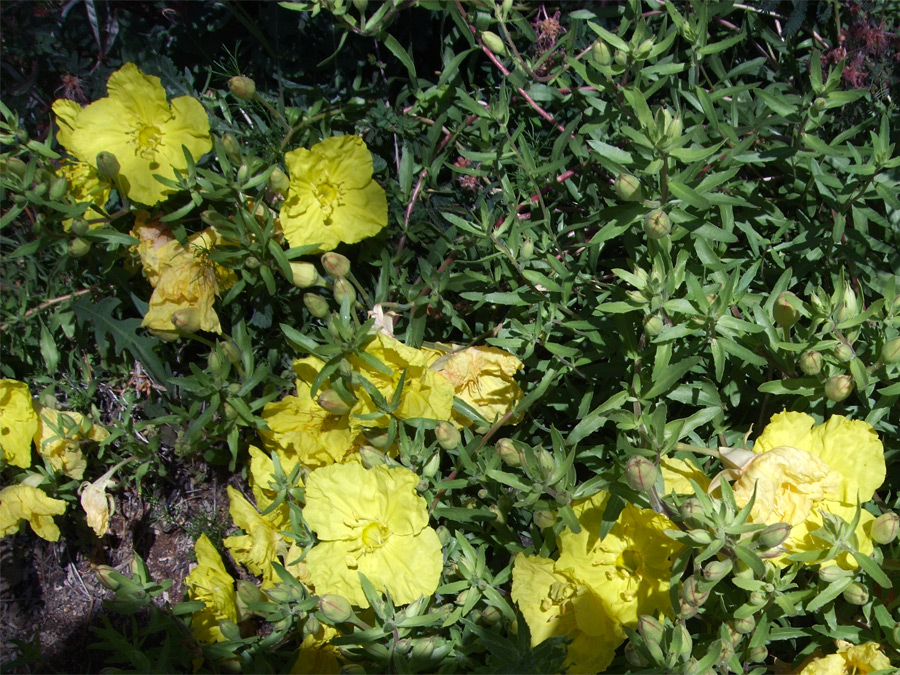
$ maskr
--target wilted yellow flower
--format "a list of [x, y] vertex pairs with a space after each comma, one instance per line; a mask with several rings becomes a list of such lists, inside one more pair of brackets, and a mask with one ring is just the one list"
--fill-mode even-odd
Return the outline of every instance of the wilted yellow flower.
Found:
[[54, 542], [59, 539], [60, 531], [51, 516], [64, 514], [66, 507], [65, 501], [52, 498], [38, 488], [27, 484], [18, 484], [0, 490], [0, 537], [15, 534], [23, 521], [28, 521], [33, 531], [43, 539]]
[[[69, 196], [78, 204], [87, 202], [91, 204], [83, 216], [87, 221], [104, 218], [106, 214], [102, 210], [109, 199], [111, 191], [111, 185], [98, 174], [96, 168], [85, 162], [65, 160], [59, 168], [58, 173], [66, 179]], [[64, 231], [70, 231], [73, 219], [63, 220]], [[98, 227], [103, 224], [99, 222], [91, 224], [91, 227]]]
[[10, 379], [1, 379], [0, 384], [0, 448], [6, 461], [15, 466], [26, 468], [31, 465], [31, 455], [32, 439], [38, 430], [40, 425], [28, 386], [22, 382]]
[[85, 512], [88, 525], [93, 529], [98, 537], [102, 537], [108, 530], [110, 516], [114, 509], [114, 501], [112, 496], [106, 493], [106, 489], [114, 484], [112, 477], [120, 465], [116, 465], [92, 483], [87, 482], [83, 483], [80, 500], [82, 507]]
[[[462, 348], [451, 346], [453, 351], [438, 357], [429, 366], [454, 386], [455, 395], [471, 406], [488, 422], [494, 422], [513, 410], [524, 395], [513, 376], [523, 367], [522, 362], [515, 356], [499, 348], [486, 346]], [[468, 418], [455, 413], [453, 419], [466, 427], [472, 424]]]
[[282, 462], [290, 464], [299, 461], [306, 466], [317, 467], [343, 461], [346, 456], [360, 445], [358, 430], [351, 429], [350, 416], [327, 413], [310, 395], [311, 385], [324, 363], [316, 357], [309, 357], [295, 361], [297, 396], [286, 396], [281, 401], [269, 403], [264, 406], [261, 416], [267, 423], [269, 430], [260, 430], [259, 434], [266, 449], [272, 452], [277, 452]]
[[801, 670], [799, 675], [867, 675], [875, 671], [890, 668], [892, 664], [889, 659], [880, 649], [880, 644], [873, 642], [868, 642], [862, 645], [854, 645], [842, 640], [836, 640], [838, 653], [815, 659], [809, 663]]
[[[447, 421], [451, 417], [454, 394], [453, 384], [427, 367], [431, 356], [428, 352], [411, 348], [401, 342], [379, 332], [366, 344], [364, 351], [382, 363], [391, 373], [374, 368], [367, 362], [355, 355], [348, 358], [353, 368], [371, 382], [389, 404], [400, 383], [402, 372], [406, 371], [399, 407], [393, 414], [401, 419], [424, 418]], [[353, 416], [375, 414], [380, 410], [362, 386], [355, 390], [358, 400], [351, 412]], [[372, 419], [360, 420], [351, 416], [351, 426], [387, 427], [388, 421], [386, 415]]]
[[674, 493], [684, 495], [691, 495], [695, 491], [688, 480], [693, 479], [705, 491], [711, 481], [704, 473], [688, 461], [672, 457], [661, 457], [659, 467], [664, 480], [666, 494]]
[[319, 542], [308, 552], [305, 562], [317, 594], [333, 593], [343, 596], [356, 606], [366, 608], [369, 604], [362, 590], [359, 573], [364, 574], [378, 592], [388, 592], [396, 605], [404, 605], [434, 593], [438, 585], [443, 563], [440, 541], [435, 530], [428, 526], [428, 515], [426, 501], [415, 492], [419, 477], [407, 468], [379, 465], [367, 470], [358, 463], [332, 465], [313, 471], [307, 479], [306, 502], [303, 514], [308, 525], [316, 532]]
[[225, 640], [218, 623], [221, 619], [237, 623], [238, 618], [237, 601], [233, 578], [228, 573], [218, 552], [205, 534], [201, 534], [195, 544], [195, 553], [197, 560], [197, 565], [185, 579], [190, 599], [205, 603], [205, 609], [193, 613], [192, 628], [196, 639], [204, 642], [211, 643]]
[[361, 138], [354, 136], [339, 136], [325, 139], [308, 150], [302, 148], [287, 153], [284, 158], [290, 174], [290, 188], [280, 211], [280, 223], [291, 247], [318, 244], [318, 251], [330, 251], [342, 243], [355, 243], [375, 235], [387, 224], [387, 201], [384, 191], [373, 179], [372, 157]]
[[82, 479], [87, 463], [80, 447], [88, 441], [101, 442], [109, 436], [109, 432], [103, 427], [97, 424], [91, 424], [85, 434], [83, 430], [87, 423], [81, 413], [66, 411], [60, 411], [36, 404], [35, 408], [40, 417], [40, 426], [34, 436], [34, 442], [39, 454], [47, 460], [53, 469], [77, 480]]
[[569, 673], [589, 673], [602, 672], [610, 665], [617, 647], [625, 640], [625, 633], [617, 622], [611, 617], [603, 600], [594, 590], [558, 569], [553, 560], [537, 556], [526, 556], [520, 553], [515, 559], [512, 574], [513, 579], [511, 597], [517, 604], [529, 627], [532, 648], [550, 637], [563, 635], [572, 638], [565, 663]]
[[146, 75], [133, 63], [128, 63], [110, 76], [107, 87], [109, 96], [94, 102], [82, 109], [76, 102], [61, 99], [54, 102], [53, 107], [59, 127], [58, 141], [77, 159], [96, 167], [98, 153], [107, 152], [114, 155], [119, 165], [119, 185], [130, 199], [148, 205], [153, 205], [163, 200], [172, 190], [153, 178], [154, 173], [171, 179], [187, 167], [182, 145], [195, 160], [211, 149], [208, 117], [199, 101], [189, 95], [176, 98], [169, 103], [159, 78]]
[[337, 646], [330, 644], [331, 640], [339, 635], [338, 631], [332, 626], [322, 623], [318, 631], [314, 634], [309, 634], [304, 637], [299, 649], [298, 657], [289, 671], [291, 675], [335, 675], [340, 672], [341, 665], [340, 652]]
[[268, 515], [264, 516], [235, 489], [229, 485], [227, 489], [230, 501], [229, 512], [235, 524], [247, 534], [228, 537], [223, 541], [235, 560], [246, 567], [253, 574], [262, 577], [262, 588], [269, 588], [280, 581], [271, 563], [287, 552], [287, 545], [276, 524]]
[[609, 493], [601, 492], [587, 499], [574, 503], [573, 508], [582, 528], [578, 535], [567, 529], [558, 536], [559, 559], [555, 567], [590, 588], [602, 599], [610, 615], [621, 624], [635, 626], [639, 615], [671, 614], [671, 605], [668, 594], [672, 569], [672, 559], [682, 547], [663, 533], [665, 529], [674, 529], [674, 525], [668, 518], [649, 509], [641, 509], [627, 502], [609, 533], [601, 541], [599, 533]]

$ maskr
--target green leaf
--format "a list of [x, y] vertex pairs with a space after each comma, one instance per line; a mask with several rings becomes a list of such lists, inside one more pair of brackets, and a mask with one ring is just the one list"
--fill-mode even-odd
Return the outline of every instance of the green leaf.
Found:
[[642, 400], [647, 401], [652, 399], [666, 392], [673, 387], [675, 383], [682, 379], [685, 374], [700, 363], [702, 359], [699, 357], [691, 357], [667, 366], [658, 373], [655, 368], [653, 374], [653, 385], [647, 392], [642, 395]]
[[756, 95], [760, 97], [769, 108], [779, 115], [787, 117], [796, 113], [798, 109], [793, 105], [786, 102], [783, 97], [776, 96], [764, 90], [756, 90]]
[[416, 71], [414, 62], [404, 47], [398, 41], [394, 36], [388, 33], [384, 39], [384, 44], [406, 68], [413, 83], [417, 81]]

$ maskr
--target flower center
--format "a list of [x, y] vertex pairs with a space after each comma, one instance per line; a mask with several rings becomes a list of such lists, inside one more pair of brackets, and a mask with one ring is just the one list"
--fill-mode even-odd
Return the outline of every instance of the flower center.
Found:
[[341, 202], [341, 194], [338, 187], [327, 181], [323, 181], [316, 186], [316, 197], [326, 218], [329, 219], [335, 207], [339, 206]]
[[642, 563], [642, 557], [640, 553], [630, 549], [626, 549], [619, 554], [616, 559], [616, 567], [633, 575], [638, 574]]
[[385, 544], [390, 534], [388, 528], [380, 523], [372, 522], [365, 527], [362, 533], [361, 539], [363, 544], [367, 550], [372, 550], [380, 548]]
[[137, 143], [139, 148], [138, 153], [145, 158], [151, 159], [155, 156], [158, 146], [162, 140], [162, 133], [158, 127], [152, 125], [148, 125], [141, 128], [137, 135]]

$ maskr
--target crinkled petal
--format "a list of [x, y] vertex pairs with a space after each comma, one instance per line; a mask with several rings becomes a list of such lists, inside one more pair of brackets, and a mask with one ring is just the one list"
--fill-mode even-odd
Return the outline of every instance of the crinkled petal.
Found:
[[0, 447], [7, 462], [21, 468], [28, 468], [31, 464], [32, 439], [38, 431], [40, 424], [28, 386], [22, 382], [10, 379], [1, 379], [0, 384]]
[[851, 420], [839, 415], [833, 415], [822, 425], [815, 427], [811, 433], [812, 452], [826, 462], [830, 468], [840, 473], [843, 480], [837, 499], [844, 502], [852, 503], [869, 501], [875, 492], [883, 483], [886, 477], [886, 465], [883, 445], [873, 427], [863, 420]]
[[0, 537], [15, 534], [23, 521], [28, 521], [33, 531], [43, 539], [56, 542], [59, 538], [60, 532], [51, 516], [64, 514], [66, 507], [65, 501], [52, 498], [38, 488], [28, 485], [20, 484], [0, 489]]

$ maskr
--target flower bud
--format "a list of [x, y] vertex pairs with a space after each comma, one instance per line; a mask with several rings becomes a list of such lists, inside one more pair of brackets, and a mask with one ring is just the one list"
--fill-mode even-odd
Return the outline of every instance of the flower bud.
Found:
[[826, 99], [822, 97], [817, 97], [813, 103], [814, 108], [818, 111], [823, 111], [827, 103]]
[[751, 615], [743, 618], [737, 618], [732, 621], [732, 626], [737, 633], [745, 635], [752, 633], [756, 626], [756, 619]]
[[859, 310], [857, 297], [851, 286], [845, 283], [843, 289], [841, 301], [835, 316], [835, 321], [839, 324], [845, 321], [857, 317]]
[[670, 220], [666, 213], [660, 209], [654, 209], [645, 216], [642, 226], [644, 232], [649, 239], [659, 239], [663, 238], [669, 234], [671, 230], [671, 225]]
[[850, 604], [860, 606], [867, 603], [869, 599], [869, 593], [865, 586], [859, 582], [852, 582], [843, 592], [843, 597], [846, 602]]
[[539, 467], [544, 478], [549, 479], [556, 470], [556, 463], [551, 452], [539, 446], [535, 451], [535, 453]]
[[276, 167], [269, 176], [268, 186], [272, 191], [286, 196], [290, 187], [290, 179], [280, 168]]
[[852, 572], [843, 569], [836, 564], [822, 565], [818, 571], [818, 575], [821, 581], [827, 584], [831, 584], [852, 574]]
[[27, 164], [17, 157], [11, 157], [4, 160], [0, 160], [0, 167], [3, 173], [7, 172], [11, 173], [19, 178], [23, 178], [27, 170]]
[[614, 54], [614, 60], [617, 65], [623, 66], [627, 63], [628, 59], [628, 55], [622, 50], [616, 50]]
[[551, 527], [555, 524], [557, 517], [557, 512], [554, 510], [541, 509], [534, 512], [532, 519], [536, 527], [540, 529], [545, 529]]
[[628, 202], [639, 201], [643, 199], [642, 186], [639, 180], [634, 176], [630, 174], [620, 174], [615, 178], [614, 191], [620, 200]]
[[411, 658], [425, 660], [430, 660], [434, 652], [437, 640], [435, 636], [432, 635], [427, 637], [415, 640], [410, 654]]
[[659, 473], [658, 469], [653, 462], [639, 455], [632, 455], [625, 464], [625, 479], [627, 484], [633, 489], [640, 492], [647, 492], [652, 488], [655, 483]]
[[678, 617], [685, 621], [697, 615], [698, 611], [698, 607], [686, 602], [682, 597], [679, 601]]
[[800, 312], [790, 302], [800, 303], [796, 295], [788, 291], [779, 294], [773, 308], [773, 315], [776, 323], [783, 327], [788, 328], [796, 324], [800, 317]]
[[492, 31], [481, 31], [481, 39], [485, 46], [492, 52], [497, 55], [503, 56], [507, 54], [507, 48], [501, 37]]
[[680, 510], [680, 514], [685, 525], [694, 528], [703, 526], [703, 521], [697, 517], [703, 513], [703, 507], [699, 500], [695, 497], [690, 497], [682, 503]]
[[241, 163], [241, 150], [240, 145], [234, 135], [229, 132], [222, 135], [222, 145], [228, 159], [235, 163]]
[[833, 351], [835, 358], [842, 363], [846, 363], [852, 360], [855, 356], [853, 348], [848, 344], [844, 342], [840, 342], [834, 347]]
[[694, 529], [687, 532], [688, 537], [694, 542], [702, 546], [706, 546], [712, 543], [713, 537], [709, 531], [701, 529]]
[[503, 616], [501, 611], [495, 607], [489, 606], [482, 610], [479, 620], [483, 625], [492, 626], [500, 622]]
[[749, 661], [755, 663], [765, 663], [769, 654], [766, 645], [758, 645], [758, 646], [750, 648], [747, 654]]
[[634, 49], [632, 51], [633, 56], [637, 59], [644, 59], [648, 57], [655, 43], [655, 42], [652, 38], [648, 38], [643, 41]]
[[319, 280], [319, 275], [317, 270], [313, 263], [297, 261], [293, 261], [289, 263], [291, 271], [291, 281], [293, 285], [299, 288], [308, 288], [314, 286]]
[[513, 467], [521, 466], [522, 458], [521, 454], [515, 446], [512, 440], [508, 438], [504, 438], [497, 441], [495, 447], [503, 462], [508, 466]]
[[303, 295], [303, 301], [305, 306], [312, 316], [322, 319], [328, 315], [330, 310], [327, 300], [314, 293], [307, 293]]
[[441, 456], [439, 452], [434, 452], [422, 468], [422, 475], [426, 478], [433, 478], [437, 473], [440, 467]]
[[900, 337], [896, 337], [886, 342], [885, 342], [881, 349], [880, 356], [881, 361], [886, 364], [892, 364], [900, 361]]
[[387, 458], [384, 454], [373, 447], [368, 445], [362, 445], [358, 451], [361, 462], [366, 469], [370, 469], [375, 466], [387, 464]]
[[799, 368], [804, 374], [812, 376], [821, 372], [823, 365], [823, 357], [818, 351], [812, 350], [807, 350], [801, 354], [798, 363]]
[[655, 337], [661, 333], [664, 327], [663, 319], [659, 315], [653, 314], [649, 315], [646, 315], [643, 320], [643, 329], [645, 334], [649, 337]]
[[436, 528], [436, 532], [442, 547], [446, 546], [450, 542], [453, 537], [449, 530], [446, 526], [441, 525]]
[[237, 580], [237, 593], [236, 593], [238, 605], [243, 612], [247, 612], [249, 607], [254, 604], [261, 602], [263, 598], [260, 588], [246, 580]]
[[848, 375], [832, 376], [826, 380], [824, 387], [826, 397], [833, 402], [839, 402], [844, 400], [853, 392], [853, 379]]
[[604, 41], [599, 40], [592, 45], [590, 56], [593, 62], [599, 66], [609, 66], [612, 62], [612, 55], [610, 50]]
[[749, 603], [754, 606], [762, 606], [768, 602], [768, 598], [767, 594], [761, 591], [752, 591], [748, 599]]
[[63, 177], [57, 177], [51, 182], [48, 195], [49, 200], [59, 202], [65, 196], [67, 188], [67, 180]]
[[644, 668], [651, 664], [650, 663], [633, 644], [633, 643], [629, 641], [624, 648], [624, 655], [629, 664], [637, 668]]
[[115, 155], [106, 151], [102, 151], [96, 155], [96, 162], [98, 173], [103, 177], [114, 181], [119, 175], [120, 165]]
[[354, 616], [352, 608], [348, 600], [342, 596], [335, 594], [325, 594], [319, 597], [319, 609], [327, 620], [332, 623], [344, 623]]
[[229, 79], [228, 84], [229, 89], [234, 96], [240, 100], [248, 101], [254, 98], [256, 91], [255, 82], [250, 78], [242, 76], [236, 76]]
[[529, 260], [533, 256], [534, 250], [534, 244], [533, 240], [529, 237], [525, 237], [522, 242], [519, 249], [519, 260], [524, 261]]
[[322, 265], [326, 272], [335, 279], [342, 279], [348, 275], [350, 271], [350, 262], [348, 258], [338, 253], [330, 251], [322, 255], [321, 259]]
[[70, 257], [75, 258], [80, 258], [85, 256], [90, 250], [91, 246], [91, 242], [80, 237], [76, 237], [69, 242], [67, 250]]
[[452, 450], [458, 447], [461, 439], [460, 433], [451, 423], [444, 421], [439, 421], [435, 427], [435, 437], [440, 447], [445, 450]]
[[887, 512], [875, 519], [871, 527], [871, 537], [874, 542], [883, 545], [889, 544], [895, 540], [898, 534], [898, 529], [900, 529], [900, 517], [897, 513], [891, 512]]
[[101, 584], [109, 590], [115, 591], [120, 587], [123, 576], [112, 567], [108, 565], [98, 564], [92, 564], [92, 569], [97, 576]]
[[350, 282], [343, 278], [339, 278], [335, 280], [333, 288], [333, 294], [336, 301], [341, 303], [345, 296], [348, 298], [351, 305], [356, 299], [356, 290]]
[[180, 333], [193, 333], [200, 330], [201, 322], [200, 310], [196, 307], [189, 307], [175, 310], [171, 316], [171, 322]]
[[788, 523], [780, 522], [770, 525], [760, 532], [756, 540], [762, 549], [771, 549], [781, 545], [787, 538], [790, 535], [791, 527]]
[[371, 445], [382, 450], [386, 448], [390, 437], [390, 435], [387, 429], [371, 428], [363, 430], [364, 436]]
[[703, 605], [709, 596], [709, 591], [703, 591], [699, 581], [696, 577], [692, 576], [683, 582], [682, 589], [682, 597], [685, 602], [692, 606], [699, 607]]
[[661, 645], [664, 637], [665, 627], [657, 618], [647, 614], [638, 616], [638, 621], [637, 630], [645, 642], [656, 645]]
[[723, 578], [732, 570], [733, 564], [730, 560], [719, 561], [718, 559], [709, 563], [704, 567], [703, 572], [704, 579], [711, 582], [719, 580]]
[[343, 415], [350, 412], [352, 405], [343, 400], [335, 389], [328, 389], [319, 394], [317, 401], [318, 405], [328, 412], [337, 415]]

